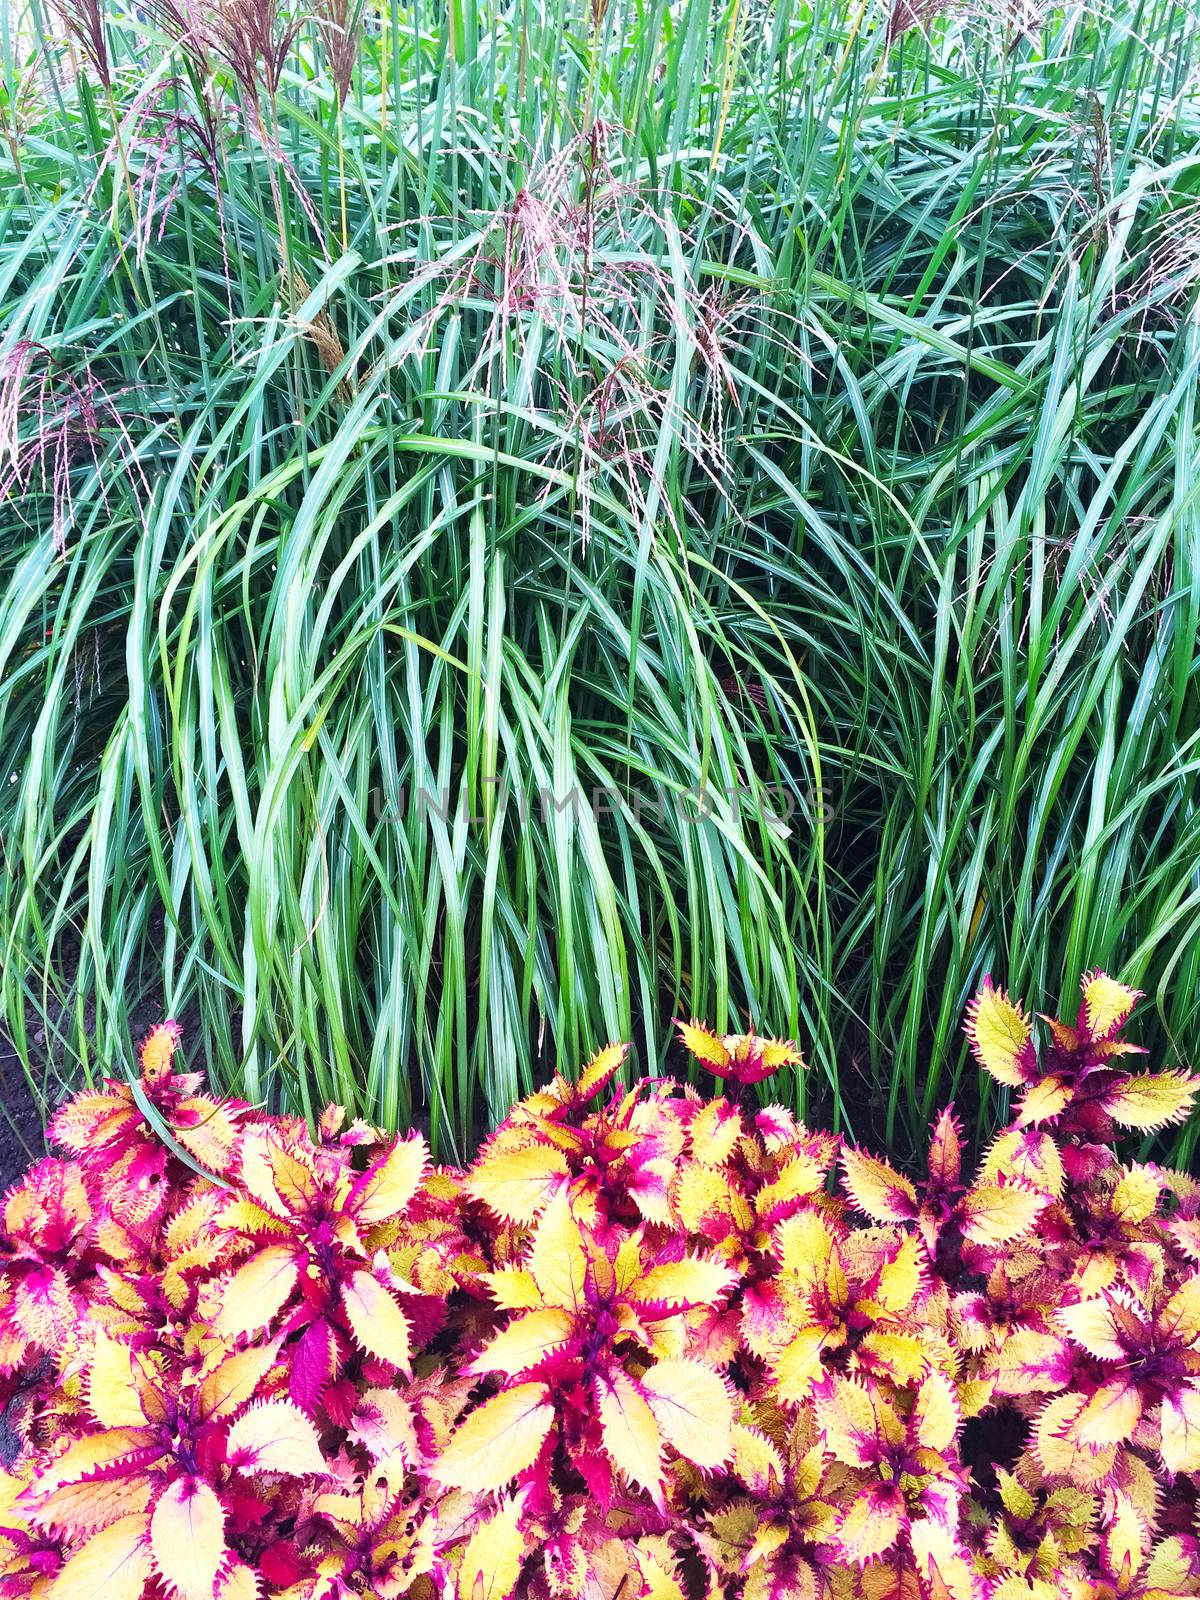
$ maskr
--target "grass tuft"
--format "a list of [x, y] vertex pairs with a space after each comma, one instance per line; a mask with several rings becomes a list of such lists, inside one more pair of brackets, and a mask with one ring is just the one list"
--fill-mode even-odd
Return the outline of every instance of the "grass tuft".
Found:
[[189, 1015], [217, 1082], [305, 1115], [331, 1099], [388, 1126], [425, 1124], [438, 1151], [457, 1156], [550, 1066], [569, 1069], [606, 1038], [633, 1038], [641, 1071], [664, 1063], [673, 1014], [793, 1035], [815, 1065], [795, 1101], [903, 1154], [939, 1103], [973, 1083], [958, 1018], [984, 972], [1056, 1012], [1082, 969], [1100, 965], [1148, 992], [1140, 1036], [1163, 1068], [1194, 1059], [1200, 1034], [1200, 437], [1197, 432], [1200, 152], [1195, 13], [1166, 0], [1108, 11], [677, 4], [417, 9], [324, 1], [312, 18], [265, 0], [162, 0], [150, 11], [6, 5], [0, 103], [0, 841], [0, 993], [9, 1031], [44, 1095], [129, 1060], [143, 1009]]

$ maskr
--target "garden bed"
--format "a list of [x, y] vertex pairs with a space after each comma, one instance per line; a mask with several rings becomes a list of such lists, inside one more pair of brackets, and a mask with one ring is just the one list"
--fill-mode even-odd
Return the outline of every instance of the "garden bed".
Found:
[[51, 1599], [304, 1600], [363, 1593], [385, 1600], [1054, 1600], [1058, 1594], [1200, 1594], [1200, 1555], [1190, 1529], [1200, 1465], [1200, 1184], [1114, 1153], [1121, 1129], [1149, 1130], [1185, 1116], [1198, 1085], [1183, 1074], [1143, 1072], [1121, 1036], [1137, 994], [1096, 972], [1086, 976], [1079, 1015], [1038, 1046], [1026, 1014], [988, 983], [967, 1023], [978, 1066], [1018, 1093], [1017, 1116], [969, 1175], [960, 1125], [948, 1109], [937, 1118], [920, 1180], [752, 1098], [752, 1086], [802, 1062], [792, 1043], [680, 1025], [681, 1043], [719, 1090], [711, 1099], [666, 1079], [621, 1091], [622, 1046], [601, 1050], [573, 1084], [559, 1077], [517, 1106], [467, 1170], [432, 1165], [420, 1136], [388, 1141], [330, 1107], [315, 1129], [206, 1096], [195, 1075], [174, 1070], [179, 1028], [163, 1024], [145, 1042], [140, 1080], [81, 1095], [56, 1114], [52, 1134], [69, 1159], [42, 1161], [4, 1203], [0, 1338], [7, 1391], [31, 1394], [22, 1456], [0, 1486], [0, 1574], [6, 1593]]

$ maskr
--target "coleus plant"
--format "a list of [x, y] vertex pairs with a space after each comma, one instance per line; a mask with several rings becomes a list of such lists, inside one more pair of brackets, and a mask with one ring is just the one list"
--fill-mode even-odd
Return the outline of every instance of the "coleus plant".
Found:
[[1186, 1115], [1197, 1086], [1186, 1074], [1134, 1072], [1121, 1033], [1138, 995], [1092, 972], [1074, 1023], [1048, 1022], [1041, 1043], [1024, 1011], [988, 981], [970, 1009], [967, 1033], [982, 1067], [1021, 1095], [1015, 1115], [968, 1173], [962, 1128], [949, 1108], [936, 1119], [923, 1169], [909, 1173], [797, 1120], [750, 1088], [804, 1064], [791, 1043], [680, 1025], [680, 1041], [723, 1091], [712, 1097], [668, 1079], [622, 1087], [623, 1047], [607, 1046], [571, 1082], [561, 1076], [514, 1108], [467, 1171], [433, 1166], [419, 1137], [388, 1139], [330, 1107], [315, 1126], [205, 1096], [196, 1075], [176, 1070], [179, 1030], [165, 1023], [144, 1044], [140, 1078], [80, 1094], [51, 1123], [64, 1156], [37, 1163], [5, 1198], [0, 1216], [0, 1392], [20, 1433], [21, 1452], [0, 1479], [0, 1595], [57, 1600], [735, 1600], [1165, 1600], [1200, 1593], [1200, 1183], [1116, 1152], [1117, 1129], [1150, 1130]]

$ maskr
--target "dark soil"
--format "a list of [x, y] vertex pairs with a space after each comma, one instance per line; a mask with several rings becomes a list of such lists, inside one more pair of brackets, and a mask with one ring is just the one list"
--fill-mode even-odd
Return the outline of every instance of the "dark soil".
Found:
[[17, 1055], [4, 1035], [0, 1032], [0, 1193], [7, 1191], [31, 1163], [41, 1158], [46, 1152], [41, 1113]]

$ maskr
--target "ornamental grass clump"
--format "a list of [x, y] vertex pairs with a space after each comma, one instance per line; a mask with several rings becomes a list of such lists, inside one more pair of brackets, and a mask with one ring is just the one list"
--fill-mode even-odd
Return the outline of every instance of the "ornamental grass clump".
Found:
[[1121, 1033], [1138, 995], [1097, 972], [1087, 975], [1076, 1022], [1052, 1023], [1040, 1054], [1027, 1015], [988, 981], [972, 1005], [967, 1029], [980, 1066], [1022, 1095], [1015, 1118], [966, 1174], [961, 1126], [950, 1108], [937, 1118], [920, 1178], [802, 1124], [751, 1090], [773, 1070], [803, 1066], [793, 1044], [680, 1025], [683, 1044], [729, 1088], [711, 1098], [666, 1078], [623, 1087], [624, 1047], [602, 1049], [573, 1084], [562, 1077], [516, 1105], [467, 1171], [430, 1164], [421, 1137], [390, 1140], [331, 1107], [315, 1126], [205, 1096], [197, 1076], [175, 1070], [179, 1030], [165, 1023], [144, 1044], [140, 1081], [77, 1095], [51, 1125], [65, 1156], [35, 1165], [4, 1200], [0, 1289], [0, 1393], [19, 1418], [22, 1452], [0, 1484], [0, 1593], [49, 1600], [328, 1600], [357, 1594], [387, 1600], [818, 1600], [1161, 1600], [1200, 1593], [1200, 1182], [1115, 1153], [1118, 1129], [1152, 1130], [1187, 1114], [1197, 1080], [1135, 1070]]
[[[330, 1100], [392, 1132], [422, 1118], [434, 1161], [470, 1162], [478, 1130], [606, 1039], [629, 1040], [647, 1076], [670, 1070], [663, 1013], [703, 1017], [725, 1034], [748, 1016], [803, 1041], [811, 1066], [789, 1106], [905, 1161], [953, 1096], [977, 1150], [995, 1128], [1002, 1090], [962, 1094], [961, 1010], [986, 969], [1059, 1001], [1088, 964], [1115, 964], [1149, 996], [1139, 1035], [1165, 1069], [1200, 1059], [1200, 408], [1200, 8], [1184, 0], [1121, 4], [892, 0], [845, 4], [481, 0], [5, 0], [0, 49], [0, 1021], [43, 1108], [135, 1052], [145, 1016], [188, 1015], [210, 1085], [310, 1121]], [[1154, 1145], [1159, 1160], [1194, 1166], [1200, 1118]]]

